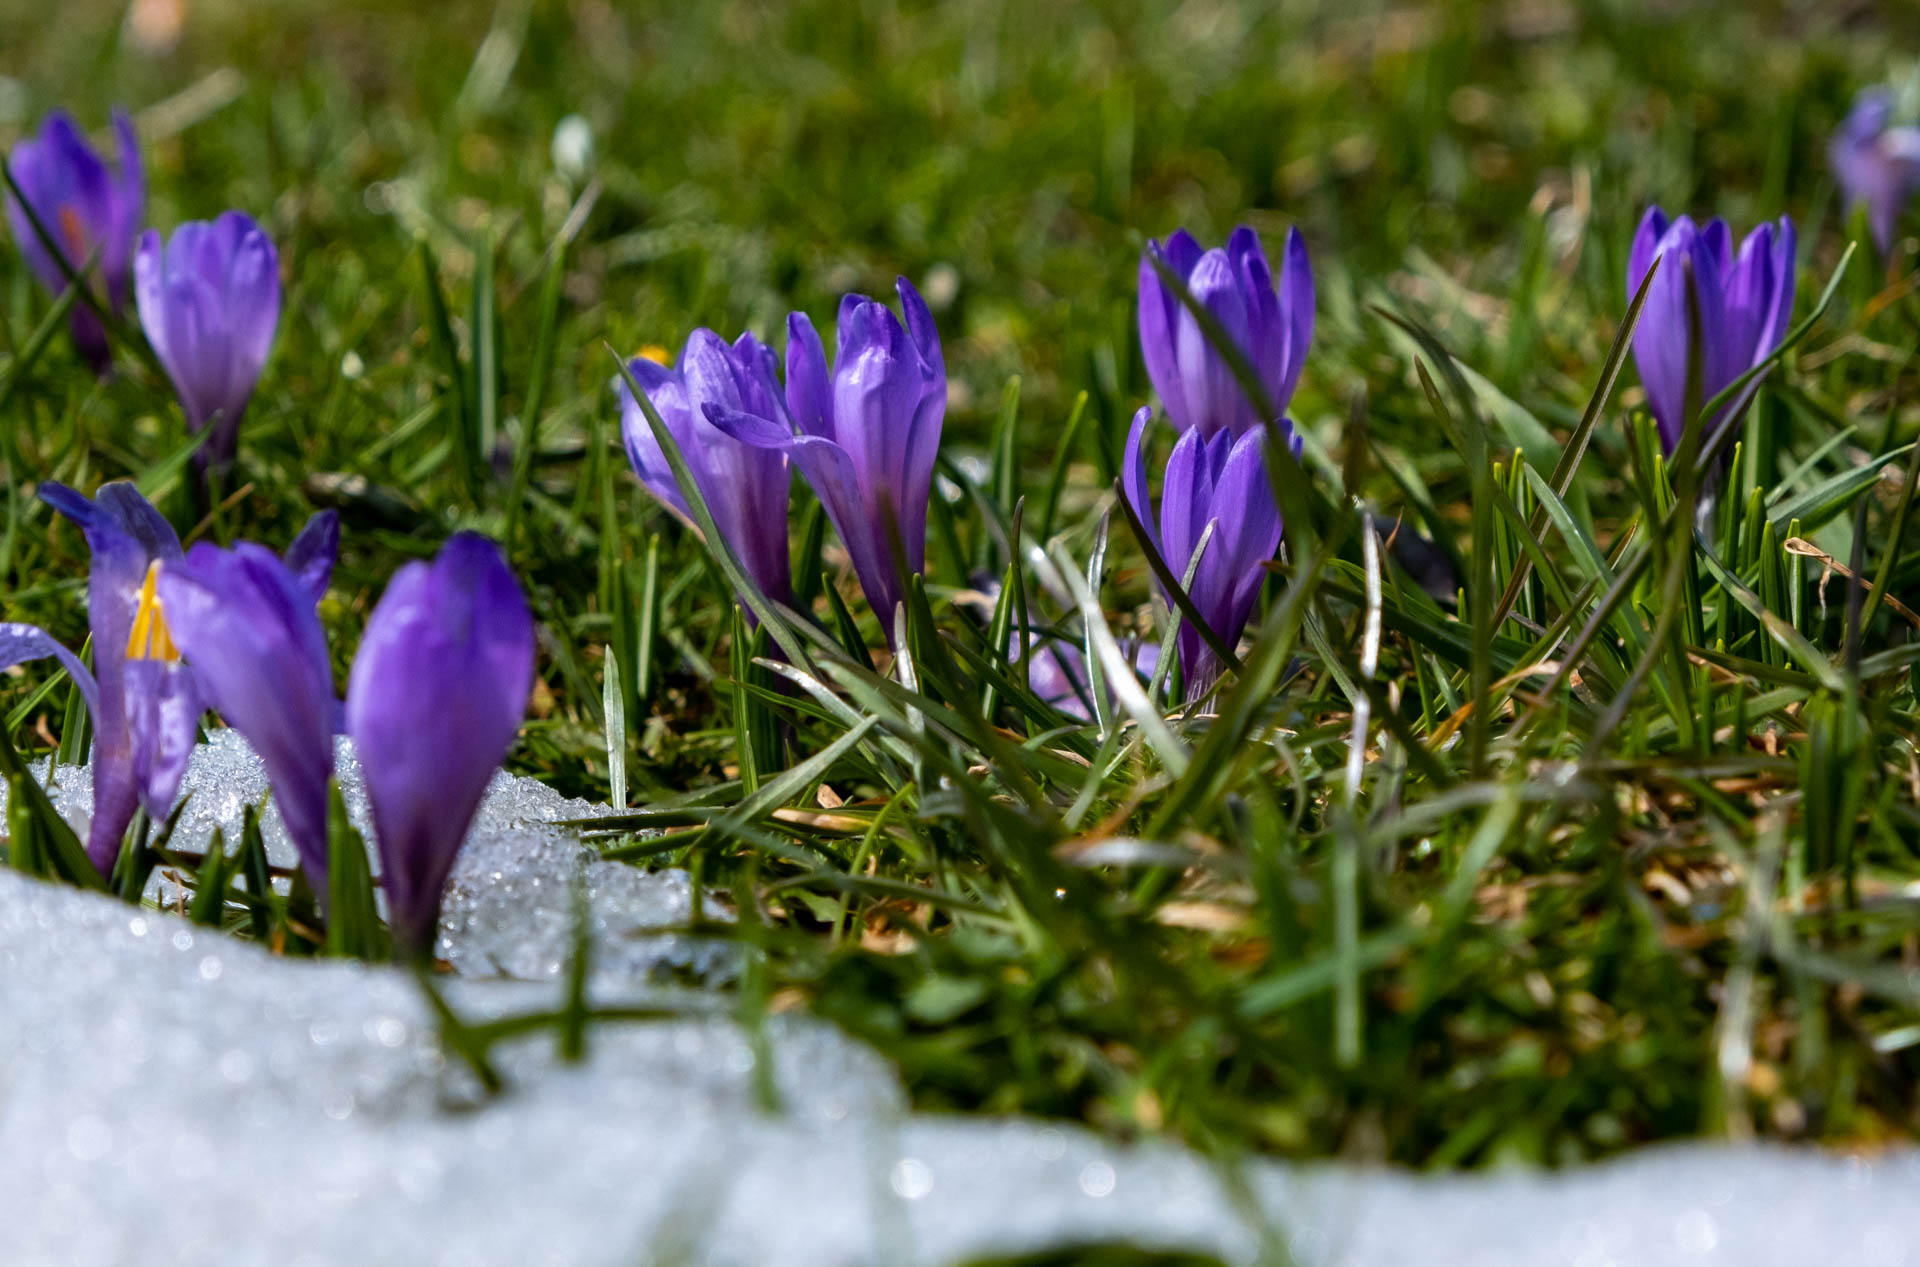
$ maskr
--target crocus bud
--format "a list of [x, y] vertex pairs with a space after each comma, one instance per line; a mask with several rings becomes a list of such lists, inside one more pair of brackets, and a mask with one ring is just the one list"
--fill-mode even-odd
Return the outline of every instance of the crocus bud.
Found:
[[[722, 536], [741, 560], [749, 576], [767, 597], [783, 604], [791, 598], [787, 532], [790, 474], [786, 455], [777, 448], [764, 448], [735, 439], [708, 420], [706, 406], [786, 422], [775, 354], [749, 332], [730, 345], [710, 330], [698, 329], [690, 336], [676, 366], [670, 369], [644, 357], [632, 360], [627, 367], [675, 440]], [[622, 410], [622, 432], [630, 462], [645, 487], [678, 515], [691, 522], [690, 512], [647, 419], [623, 377], [615, 382]]]
[[[134, 237], [144, 212], [145, 191], [139, 149], [129, 117], [117, 109], [112, 117], [119, 158], [113, 171], [90, 145], [70, 116], [58, 110], [47, 116], [36, 138], [17, 144], [9, 158], [11, 173], [35, 216], [71, 272], [78, 273], [97, 251], [99, 257], [89, 280], [103, 285], [106, 304], [118, 314], [126, 297]], [[67, 286], [64, 272], [20, 204], [8, 191], [7, 210], [12, 232], [32, 272], [51, 293], [60, 294]], [[105, 332], [98, 318], [82, 304], [74, 306], [70, 320], [73, 336], [84, 357], [98, 370], [104, 371], [110, 358]]]
[[1890, 125], [1893, 101], [1882, 89], [1863, 92], [1829, 143], [1829, 162], [1850, 210], [1864, 205], [1874, 240], [1883, 255], [1890, 251], [1900, 215], [1913, 194], [1920, 189], [1920, 128]]
[[[1151, 410], [1142, 408], [1132, 422], [1123, 465], [1123, 491], [1173, 575], [1184, 578], [1208, 526], [1213, 530], [1187, 593], [1219, 641], [1231, 648], [1244, 632], [1265, 575], [1263, 564], [1272, 558], [1281, 541], [1282, 523], [1265, 463], [1266, 428], [1258, 428], [1238, 436], [1224, 430], [1208, 438], [1196, 428], [1182, 432], [1167, 461], [1157, 515], [1149, 496], [1143, 441]], [[1183, 619], [1176, 642], [1188, 700], [1198, 699], [1213, 687], [1224, 667], [1199, 631]], [[1296, 456], [1300, 442], [1287, 426]]]
[[[1774, 352], [1788, 331], [1795, 289], [1795, 229], [1788, 217], [1755, 228], [1734, 252], [1729, 227], [1719, 217], [1700, 227], [1685, 215], [1670, 222], [1657, 205], [1647, 210], [1631, 246], [1626, 294], [1634, 295], [1657, 257], [1661, 261], [1633, 336], [1634, 356], [1666, 451], [1673, 454], [1681, 442], [1690, 409], [1699, 409]], [[1730, 401], [1715, 417], [1705, 441], [1743, 412], [1748, 399]], [[1688, 402], [1689, 364], [1699, 363], [1698, 399]]]
[[943, 356], [932, 316], [915, 288], [903, 277], [897, 283], [905, 325], [885, 305], [858, 295], [846, 295], [839, 309], [836, 358], [830, 372], [822, 343], [810, 320], [800, 312], [790, 315], [785, 410], [761, 415], [707, 403], [705, 413], [722, 430], [748, 444], [789, 454], [814, 489], [847, 549], [866, 597], [888, 630], [904, 593], [904, 578], [924, 569], [926, 523], [933, 468], [943, 423], [947, 389]]
[[185, 656], [204, 700], [244, 737], [262, 760], [282, 819], [315, 893], [327, 893], [329, 781], [333, 767], [336, 704], [325, 637], [314, 607], [314, 570], [309, 561], [298, 571], [265, 547], [246, 541], [226, 550], [203, 541], [159, 571], [158, 591], [174, 641]]
[[[1030, 666], [1027, 670], [1029, 688], [1034, 696], [1067, 716], [1084, 721], [1092, 719], [1092, 678], [1082, 649], [1068, 642], [1053, 640], [1036, 645]], [[1151, 680], [1159, 661], [1159, 645], [1153, 642], [1126, 640], [1121, 645], [1138, 678]], [[1018, 638], [1010, 640], [1008, 655], [1016, 667], [1021, 657]], [[1107, 691], [1110, 700], [1115, 695], [1110, 682]]]
[[456, 533], [431, 563], [411, 562], [397, 571], [368, 622], [349, 680], [345, 718], [365, 775], [394, 944], [415, 955], [431, 951], [444, 885], [489, 782], [518, 733], [532, 684], [534, 645], [533, 621], [519, 586], [498, 548], [482, 536]]
[[1177, 293], [1164, 284], [1154, 260], [1159, 260], [1216, 319], [1247, 360], [1261, 384], [1276, 421], [1284, 416], [1312, 341], [1315, 293], [1309, 257], [1297, 229], [1289, 231], [1278, 291], [1256, 231], [1244, 225], [1233, 232], [1225, 249], [1205, 250], [1182, 228], [1164, 243], [1150, 242], [1139, 266], [1139, 330], [1144, 363], [1169, 419], [1176, 428], [1197, 430], [1207, 439], [1224, 430], [1239, 436], [1267, 420]]
[[136, 299], [142, 327], [173, 384], [190, 429], [196, 433], [212, 424], [215, 433], [199, 453], [202, 462], [221, 469], [231, 463], [237, 444], [238, 429], [272, 345], [281, 307], [278, 255], [273, 244], [250, 216], [231, 210], [214, 221], [181, 224], [163, 246], [159, 231], [149, 229], [141, 236], [134, 265]]

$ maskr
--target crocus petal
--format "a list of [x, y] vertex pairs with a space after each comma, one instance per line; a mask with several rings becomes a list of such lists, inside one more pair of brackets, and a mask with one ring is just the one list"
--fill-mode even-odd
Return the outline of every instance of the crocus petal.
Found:
[[165, 818], [183, 779], [198, 736], [198, 724], [202, 709], [193, 673], [179, 663], [148, 659], [129, 661], [126, 667], [128, 735], [133, 752], [140, 800], [152, 819]]
[[1179, 377], [1179, 366], [1173, 350], [1179, 299], [1163, 285], [1154, 261], [1166, 262], [1166, 257], [1159, 244], [1150, 241], [1142, 254], [1138, 272], [1138, 324], [1142, 358], [1151, 384], [1172, 417], [1176, 410], [1184, 416], [1186, 405], [1185, 389]]
[[803, 313], [792, 313], [788, 320], [788, 334], [786, 399], [793, 423], [804, 433], [833, 439], [830, 375], [821, 339], [809, 318]]
[[1755, 363], [1771, 355], [1790, 332], [1797, 280], [1797, 233], [1792, 220], [1783, 215], [1775, 223], [1773, 242], [1775, 288], [1772, 311], [1757, 341], [1755, 352]]
[[901, 515], [899, 490], [904, 487], [912, 418], [920, 399], [921, 385], [916, 363], [917, 359], [897, 318], [883, 305], [871, 301], [855, 305], [840, 328], [832, 391], [835, 442], [852, 458], [871, 512], [878, 515], [881, 493], [888, 495], [894, 515]]
[[1700, 398], [1694, 405], [1703, 405], [1731, 381], [1725, 370], [1742, 359], [1731, 351], [1727, 288], [1735, 273], [1731, 232], [1723, 219], [1715, 218], [1700, 228], [1682, 262], [1690, 273], [1695, 305], [1689, 315], [1697, 321], [1696, 335], [1701, 345], [1701, 369]]
[[1161, 497], [1160, 530], [1164, 560], [1175, 577], [1184, 577], [1198, 545], [1207, 521], [1206, 510], [1212, 499], [1212, 480], [1208, 460], [1208, 439], [1196, 428], [1183, 433], [1175, 443], [1166, 466]]
[[1297, 228], [1290, 227], [1279, 285], [1279, 308], [1287, 329], [1285, 366], [1273, 404], [1284, 414], [1292, 398], [1311, 346], [1315, 323], [1316, 290], [1309, 255], [1303, 238]]
[[1238, 641], [1264, 578], [1264, 564], [1271, 559], [1280, 542], [1282, 525], [1265, 462], [1266, 435], [1254, 431], [1238, 440], [1228, 456], [1214, 489], [1211, 509], [1223, 537], [1222, 548], [1202, 563], [1202, 571], [1207, 573], [1203, 586], [1197, 579], [1196, 588], [1205, 591], [1208, 605], [1202, 607], [1215, 631], [1229, 646]]
[[[902, 297], [915, 347], [921, 354], [921, 390], [909, 424], [903, 483], [900, 494], [903, 525], [919, 525], [906, 531], [904, 542], [909, 570], [916, 573], [924, 569], [926, 535], [925, 530], [933, 475], [942, 434], [947, 395], [944, 360], [931, 317], [917, 293], [902, 279]], [[925, 322], [920, 330], [912, 329], [914, 322]]]
[[312, 602], [318, 604], [325, 593], [338, 557], [340, 536], [339, 520], [336, 512], [328, 508], [310, 517], [283, 556], [284, 561]]
[[148, 229], [139, 236], [133, 264], [134, 291], [137, 313], [150, 345], [165, 367], [175, 354], [168, 344], [164, 316], [166, 306], [163, 239], [156, 229]]
[[225, 249], [225, 301], [231, 363], [228, 393], [223, 402], [223, 450], [231, 457], [234, 435], [247, 408], [271, 350], [281, 310], [281, 297], [278, 254], [274, 244], [251, 218], [237, 211], [228, 211], [217, 222]]
[[1650, 206], [1644, 214], [1635, 234], [1630, 251], [1627, 279], [1628, 300], [1637, 292], [1659, 251], [1660, 245], [1667, 233], [1669, 225], [1666, 215], [1659, 206]]
[[118, 310], [123, 300], [127, 277], [131, 244], [144, 216], [145, 202], [145, 182], [140, 150], [131, 118], [124, 109], [116, 107], [111, 114], [117, 149], [117, 168], [109, 197], [108, 222], [102, 260], [114, 309]]
[[[663, 450], [645, 414], [624, 378], [614, 380], [622, 414], [622, 438], [633, 470], [651, 494], [690, 522], [691, 516]], [[683, 418], [689, 409], [684, 382], [679, 373], [644, 358], [636, 358], [628, 363], [628, 370], [671, 433], [674, 429], [674, 420]]]
[[1650, 287], [1633, 339], [1633, 350], [1651, 410], [1670, 451], [1677, 446], [1684, 419], [1692, 320], [1689, 312], [1690, 262], [1694, 233], [1691, 221], [1681, 216], [1661, 237], [1655, 249], [1661, 263]]
[[923, 375], [930, 380], [937, 379], [944, 385], [946, 375], [942, 348], [937, 329], [930, 310], [920, 294], [906, 277], [896, 279], [896, 292], [899, 299], [908, 334], [923, 363]]
[[[1028, 687], [1037, 698], [1066, 715], [1081, 720], [1091, 718], [1091, 689], [1083, 652], [1069, 644], [1049, 642], [1036, 650], [1027, 671]], [[1016, 637], [1009, 650], [1010, 660], [1019, 663], [1019, 641]]]
[[326, 894], [328, 783], [332, 773], [335, 706], [325, 639], [308, 590], [276, 554], [248, 541], [226, 550], [202, 542], [159, 574], [158, 588], [170, 628], [193, 671], [206, 702], [247, 739], [264, 764], [282, 818], [316, 894]]
[[743, 408], [743, 394], [735, 366], [733, 347], [711, 330], [700, 327], [689, 335], [678, 366], [690, 400], [716, 403], [732, 409]]
[[1280, 312], [1270, 267], [1256, 231], [1242, 224], [1231, 233], [1226, 250], [1236, 281], [1236, 289], [1245, 307], [1248, 332], [1243, 346], [1268, 398], [1277, 401], [1277, 407], [1285, 407], [1277, 398], [1287, 371], [1289, 333]]
[[54, 658], [66, 669], [80, 691], [90, 714], [96, 717], [100, 710], [98, 689], [94, 676], [81, 660], [49, 634], [35, 626], [17, 622], [0, 622], [0, 671], [42, 658]]
[[532, 681], [534, 640], [531, 616], [521, 591], [498, 548], [484, 537], [462, 532], [451, 539], [432, 563], [410, 563], [396, 573], [368, 623], [351, 675], [347, 698], [347, 724], [365, 772], [389, 915], [396, 942], [418, 954], [431, 948], [444, 884], [492, 776], [518, 733]]
[[705, 408], [706, 417], [716, 428], [743, 444], [786, 452], [799, 437], [770, 418], [716, 405], [710, 405]]
[[1773, 247], [1774, 227], [1761, 224], [1745, 239], [1726, 281], [1722, 305], [1723, 319], [1720, 344], [1713, 349], [1716, 363], [1708, 379], [1719, 391], [1753, 365], [1763, 332], [1774, 317], [1778, 287], [1774, 271], [1777, 262]]
[[[102, 712], [98, 687], [92, 674], [76, 656], [48, 634], [32, 625], [0, 622], [0, 670], [42, 658], [52, 657], [65, 667], [80, 690], [99, 734]], [[107, 783], [104, 793], [96, 786], [94, 815], [89, 825], [87, 851], [96, 868], [105, 875], [110, 869], [134, 809], [127, 791], [133, 782], [128, 762], [121, 762], [117, 772], [95, 764], [96, 784], [105, 772]]]
[[856, 467], [848, 454], [836, 444], [816, 437], [796, 437], [788, 451], [821, 502], [847, 550], [863, 592], [886, 630], [892, 630], [894, 611], [905, 596], [886, 528], [869, 513]]
[[1130, 426], [1122, 465], [1123, 479], [1123, 493], [1157, 548], [1161, 548], [1157, 520], [1149, 497], [1143, 450], [1145, 429], [1151, 417], [1151, 409], [1143, 406], [1136, 413]]
[[1176, 229], [1168, 238], [1162, 248], [1163, 257], [1183, 283], [1188, 280], [1204, 254], [1204, 247], [1182, 226]]

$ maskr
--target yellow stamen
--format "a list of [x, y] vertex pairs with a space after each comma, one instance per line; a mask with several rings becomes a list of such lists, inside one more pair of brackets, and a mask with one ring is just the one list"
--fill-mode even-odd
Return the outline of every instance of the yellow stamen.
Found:
[[649, 360], [662, 365], [670, 364], [671, 358], [670, 350], [660, 345], [648, 344], [640, 347], [636, 353], [636, 357]]
[[180, 653], [171, 638], [156, 587], [160, 564], [157, 560], [149, 564], [140, 592], [134, 620], [126, 650], [128, 660], [158, 660], [173, 662], [180, 660]]

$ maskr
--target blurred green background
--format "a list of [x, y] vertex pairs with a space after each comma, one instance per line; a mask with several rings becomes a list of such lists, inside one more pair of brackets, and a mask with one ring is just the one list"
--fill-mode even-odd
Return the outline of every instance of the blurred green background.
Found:
[[[1060, 414], [1083, 385], [1111, 427], [1146, 393], [1130, 332], [1138, 244], [1184, 223], [1208, 241], [1247, 220], [1274, 240], [1290, 222], [1303, 226], [1321, 274], [1323, 337], [1299, 410], [1304, 420], [1344, 413], [1343, 398], [1378, 367], [1341, 354], [1358, 306], [1376, 286], [1421, 302], [1514, 395], [1575, 398], [1562, 376], [1589, 362], [1619, 310], [1623, 243], [1645, 201], [1728, 215], [1738, 227], [1785, 210], [1800, 218], [1817, 259], [1836, 253], [1816, 232], [1837, 218], [1821, 145], [1857, 87], [1888, 75], [1920, 37], [1920, 6], [1838, 3], [1275, 3], [816, 2], [619, 5], [599, 1], [408, 6], [143, 0], [135, 4], [0, 4], [0, 140], [12, 140], [55, 104], [97, 127], [114, 101], [139, 111], [153, 166], [151, 221], [164, 226], [240, 205], [267, 221], [297, 278], [268, 399], [326, 401], [333, 384], [309, 378], [355, 351], [367, 377], [328, 408], [403, 413], [380, 384], [418, 332], [413, 287], [393, 284], [417, 235], [435, 242], [455, 286], [471, 263], [467, 234], [512, 226], [502, 273], [509, 299], [528, 286], [578, 190], [553, 164], [554, 127], [571, 113], [588, 121], [603, 191], [575, 253], [564, 364], [590, 393], [608, 376], [602, 338], [622, 349], [670, 345], [696, 323], [773, 334], [790, 306], [826, 316], [842, 289], [882, 290], [901, 272], [934, 293], [961, 388], [953, 416], [961, 429], [990, 413], [1006, 374], [1023, 374], [1028, 401]], [[358, 425], [301, 423], [268, 405], [253, 429], [295, 428], [307, 462], [339, 465], [329, 434], [359, 442]], [[1531, 269], [1565, 278], [1575, 299], [1509, 321], [1504, 301]]]

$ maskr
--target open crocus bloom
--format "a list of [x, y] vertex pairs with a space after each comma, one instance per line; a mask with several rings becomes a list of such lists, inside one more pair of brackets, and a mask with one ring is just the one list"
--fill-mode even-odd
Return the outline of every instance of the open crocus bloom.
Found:
[[1284, 416], [1311, 344], [1314, 322], [1315, 290], [1308, 253], [1298, 231], [1290, 229], [1277, 288], [1257, 233], [1244, 225], [1233, 232], [1225, 249], [1205, 250], [1182, 228], [1164, 243], [1150, 242], [1140, 262], [1138, 323], [1144, 364], [1170, 421], [1180, 430], [1196, 429], [1207, 439], [1224, 430], [1238, 435], [1267, 421], [1179, 296], [1164, 285], [1154, 260], [1162, 261], [1200, 304], [1214, 316], [1246, 358], [1262, 384], [1276, 420]]
[[530, 613], [521, 590], [497, 547], [482, 536], [455, 534], [431, 563], [411, 562], [396, 573], [371, 616], [352, 669], [346, 703], [347, 726], [365, 773], [395, 946], [417, 955], [431, 950], [444, 884], [492, 776], [517, 735], [532, 684], [534, 636]]
[[191, 431], [214, 425], [214, 436], [198, 453], [202, 461], [218, 468], [232, 463], [238, 430], [272, 345], [281, 305], [277, 250], [257, 224], [242, 212], [229, 211], [214, 221], [181, 224], [164, 244], [156, 229], [141, 234], [134, 265], [135, 294], [142, 327], [175, 388]]
[[[1633, 336], [1633, 353], [1666, 451], [1672, 454], [1680, 445], [1691, 408], [1700, 408], [1774, 353], [1788, 331], [1795, 289], [1795, 229], [1788, 217], [1753, 229], [1735, 253], [1728, 224], [1717, 218], [1700, 227], [1684, 215], [1670, 222], [1657, 205], [1647, 210], [1632, 244], [1627, 277], [1627, 296], [1636, 293], [1656, 258], [1661, 261]], [[1738, 417], [1748, 401], [1730, 401], [1714, 418], [1706, 439]], [[1697, 401], [1687, 401], [1689, 365], [1696, 352], [1700, 371]]]
[[[1282, 522], [1265, 464], [1266, 429], [1257, 428], [1239, 436], [1224, 430], [1207, 439], [1197, 428], [1184, 431], [1175, 444], [1166, 466], [1157, 516], [1149, 496], [1142, 442], [1151, 411], [1143, 408], [1135, 415], [1125, 452], [1123, 491], [1174, 576], [1184, 577], [1207, 527], [1213, 530], [1189, 588], [1189, 596], [1213, 633], [1229, 648], [1237, 643], [1246, 626], [1266, 573], [1262, 565], [1272, 558], [1282, 539]], [[1188, 700], [1197, 699], [1213, 687], [1224, 666], [1199, 632], [1183, 620], [1176, 642]], [[1300, 443], [1288, 425], [1292, 448], [1297, 455]]]
[[923, 571], [928, 502], [947, 395], [943, 354], [931, 314], [913, 286], [903, 277], [896, 282], [905, 325], [885, 305], [856, 294], [844, 297], [838, 315], [836, 356], [830, 372], [822, 342], [806, 314], [790, 315], [785, 410], [762, 415], [708, 403], [704, 412], [722, 430], [747, 444], [790, 455], [818, 496], [847, 549], [866, 597], [888, 630], [904, 593], [903, 578]]
[[[787, 419], [773, 351], [748, 332], [730, 345], [709, 329], [694, 330], [675, 367], [669, 368], [640, 356], [627, 366], [679, 447], [720, 532], [764, 595], [782, 604], [791, 598], [787, 529], [790, 471], [784, 452], [739, 441], [707, 420], [706, 406], [767, 418]], [[692, 516], [651, 427], [623, 377], [616, 381], [625, 446], [633, 468], [648, 491], [689, 523]]]
[[88, 856], [103, 875], [110, 871], [136, 809], [143, 804], [153, 817], [165, 816], [177, 791], [194, 743], [199, 704], [192, 677], [182, 666], [156, 602], [155, 579], [160, 568], [182, 557], [176, 532], [130, 482], [107, 483], [92, 501], [65, 485], [50, 482], [40, 487], [39, 496], [82, 528], [92, 555], [87, 597], [95, 668], [92, 675], [48, 634], [26, 625], [1, 626], [0, 664], [53, 655], [66, 665], [85, 696], [94, 720], [93, 767], [94, 810], [87, 837]]
[[[159, 592], [161, 575], [182, 561], [181, 545], [170, 523], [127, 481], [103, 484], [92, 500], [54, 481], [40, 486], [39, 496], [82, 528], [92, 554], [88, 599], [95, 667], [93, 672], [46, 632], [27, 624], [0, 624], [0, 668], [39, 658], [54, 657], [68, 668], [88, 705], [95, 731], [92, 755], [94, 806], [87, 842], [89, 857], [104, 875], [110, 870], [137, 807], [164, 818], [172, 806], [194, 744], [202, 703], [194, 672], [183, 661]], [[299, 576], [310, 608], [326, 587], [338, 549], [337, 516], [329, 510], [312, 516], [287, 553], [287, 565]]]
[[[59, 110], [48, 115], [36, 138], [17, 144], [8, 161], [17, 185], [70, 271], [78, 273], [97, 250], [99, 257], [94, 276], [103, 283], [107, 305], [117, 313], [125, 301], [134, 237], [143, 214], [145, 189], [138, 146], [129, 116], [116, 109], [112, 120], [118, 151], [117, 170], [111, 170], [70, 117]], [[64, 272], [19, 203], [9, 194], [6, 204], [12, 232], [32, 272], [56, 296], [67, 286]], [[94, 313], [76, 305], [69, 320], [77, 346], [96, 369], [104, 370], [110, 360], [105, 332]]]
[[246, 739], [263, 761], [278, 809], [316, 894], [326, 893], [328, 784], [333, 768], [333, 739], [337, 709], [324, 635], [315, 608], [331, 570], [333, 520], [316, 518], [284, 560], [262, 546], [243, 541], [228, 550], [203, 542], [159, 570], [157, 589], [174, 642], [184, 654], [203, 699]]

